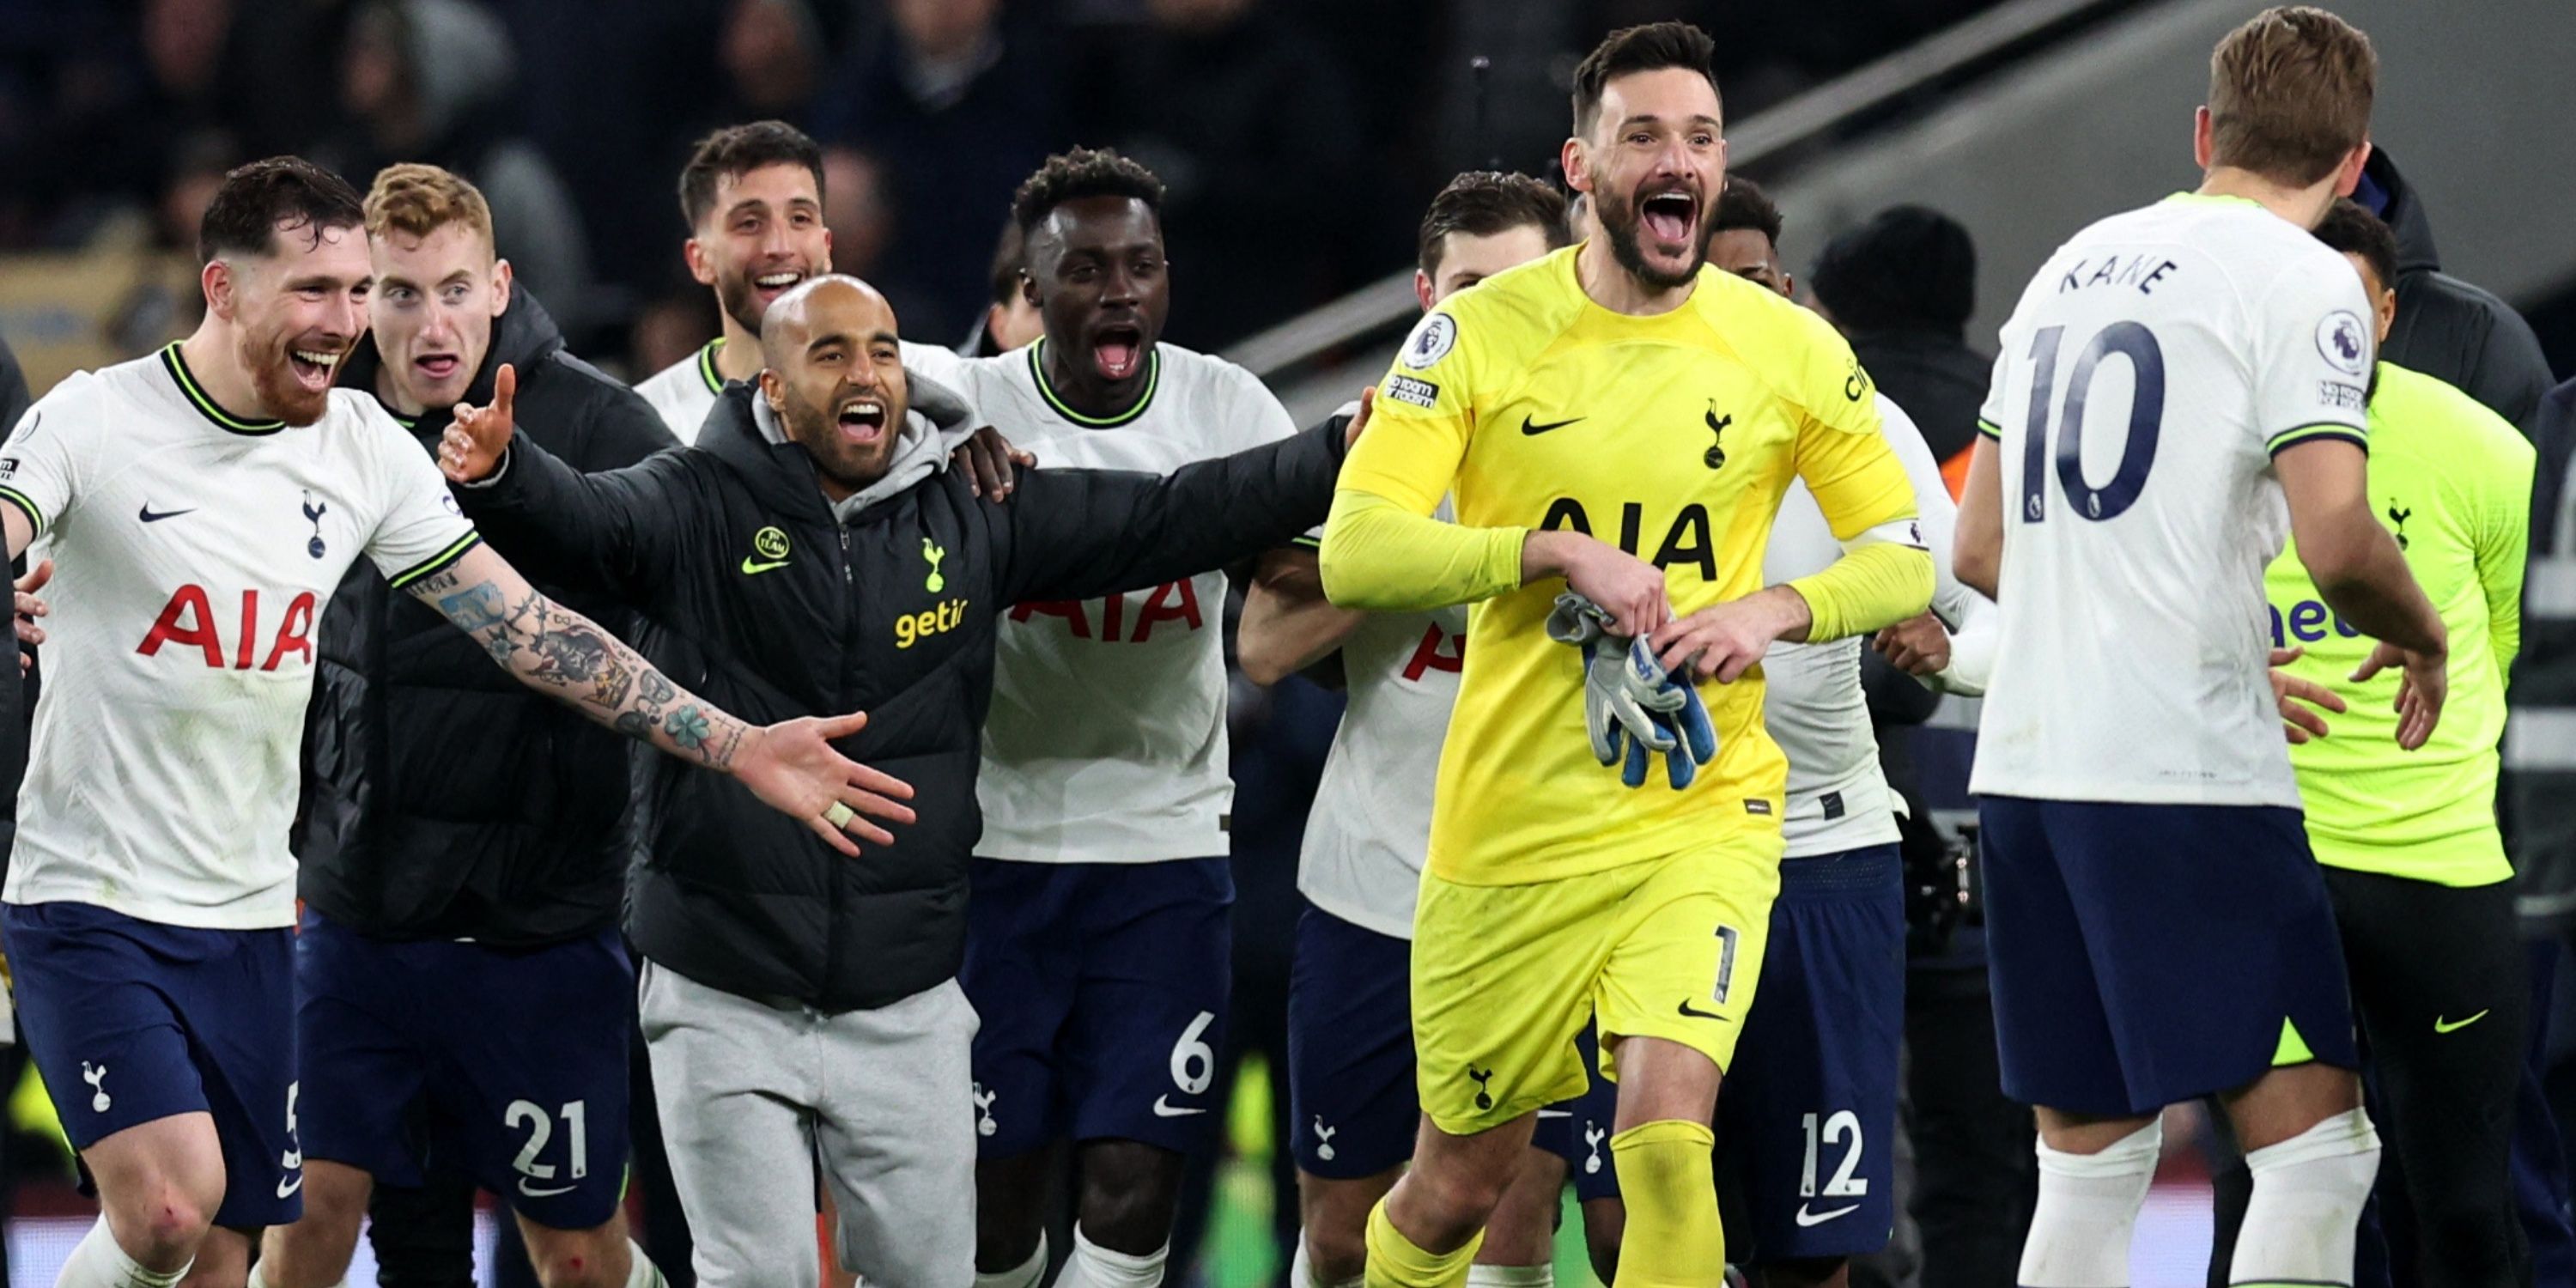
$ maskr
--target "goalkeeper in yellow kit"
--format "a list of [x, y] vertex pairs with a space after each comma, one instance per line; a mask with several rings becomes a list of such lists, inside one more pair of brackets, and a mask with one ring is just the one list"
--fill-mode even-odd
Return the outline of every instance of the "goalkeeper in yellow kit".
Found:
[[[1514, 1174], [1538, 1108], [1584, 1090], [1575, 1034], [1597, 1013], [1604, 1071], [1620, 1085], [1613, 1149], [1629, 1210], [1619, 1285], [1716, 1285], [1725, 1259], [1709, 1165], [1715, 1097], [1758, 978], [1778, 866], [1785, 759], [1762, 730], [1760, 657], [1770, 642], [1854, 636], [1923, 612], [1935, 584], [1906, 475], [1879, 435], [1872, 386], [1840, 338], [1811, 312], [1704, 264], [1725, 158], [1709, 37], [1684, 23], [1614, 32], [1577, 70], [1565, 172], [1596, 203], [1603, 235], [1462, 291], [1422, 320], [1376, 395], [1373, 425], [1347, 462], [1319, 553], [1326, 594], [1344, 607], [1407, 610], [1473, 601], [1462, 687], [1442, 759], [1413, 950], [1413, 1019], [1425, 1120], [1411, 1170], [1369, 1219], [1367, 1284], [1412, 1287], [1463, 1283], [1486, 1217]], [[1548, 638], [1550, 606], [1567, 586], [1604, 609], [1613, 635], [1642, 637], [1643, 693], [1676, 698], [1695, 681], [1717, 739], [1704, 769], [1689, 738], [1661, 736], [1668, 775], [1623, 774], [1595, 757], [1585, 684], [1621, 673]], [[1805, 480], [1847, 553], [1822, 574], [1763, 588], [1763, 545], [1791, 475]], [[1456, 524], [1429, 517], [1454, 493]]]

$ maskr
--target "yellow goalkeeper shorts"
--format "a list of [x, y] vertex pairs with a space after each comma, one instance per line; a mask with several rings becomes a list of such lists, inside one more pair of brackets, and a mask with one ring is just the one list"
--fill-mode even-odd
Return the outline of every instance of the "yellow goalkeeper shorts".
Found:
[[1599, 1018], [1602, 1072], [1615, 1079], [1614, 1040], [1631, 1035], [1667, 1039], [1700, 1051], [1724, 1069], [1730, 1062], [1759, 978], [1784, 845], [1777, 833], [1724, 836], [1702, 850], [1554, 880], [1519, 885], [1465, 885], [1425, 872], [1417, 905], [1411, 961], [1411, 993], [1419, 1097], [1424, 1111], [1445, 1133], [1474, 1134], [1583, 1093], [1589, 1081], [1574, 1041], [1587, 1020]]

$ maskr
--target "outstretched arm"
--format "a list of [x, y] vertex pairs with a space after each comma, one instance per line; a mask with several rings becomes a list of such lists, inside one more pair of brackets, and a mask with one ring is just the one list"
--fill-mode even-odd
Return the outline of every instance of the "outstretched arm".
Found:
[[630, 600], [644, 600], [668, 581], [667, 570], [674, 556], [673, 494], [686, 469], [677, 455], [650, 455], [635, 464], [601, 473], [585, 473], [514, 430], [515, 371], [506, 363], [496, 371], [493, 401], [482, 409], [460, 404], [439, 448], [438, 462], [465, 514], [512, 559], [552, 586], [603, 591]]
[[[864, 712], [826, 720], [811, 717], [754, 727], [684, 690], [603, 628], [534, 590], [507, 561], [487, 547], [476, 547], [450, 566], [405, 588], [468, 633], [523, 684], [570, 706], [592, 720], [695, 764], [735, 777], [764, 802], [803, 822], [847, 856], [859, 853], [847, 832], [881, 845], [893, 843], [890, 834], [867, 818], [909, 824], [914, 813], [900, 802], [914, 794], [909, 784], [840, 756], [829, 740], [855, 735], [866, 723]], [[622, 766], [610, 765], [601, 772], [622, 773]]]
[[1004, 600], [1088, 598], [1148, 587], [1247, 560], [1288, 542], [1321, 520], [1351, 431], [1338, 417], [1294, 437], [1182, 467], [1167, 477], [1128, 471], [1073, 469], [1036, 470], [1019, 477], [1018, 497], [1005, 507], [985, 506], [984, 514], [1005, 543]]

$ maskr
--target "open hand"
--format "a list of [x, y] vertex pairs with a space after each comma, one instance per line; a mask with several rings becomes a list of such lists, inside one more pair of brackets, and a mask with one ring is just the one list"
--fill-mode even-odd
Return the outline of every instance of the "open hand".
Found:
[[[868, 722], [864, 712], [827, 719], [810, 717], [780, 722], [752, 732], [732, 764], [732, 774], [766, 804], [801, 821], [844, 855], [855, 857], [861, 852], [851, 836], [886, 847], [894, 843], [891, 833], [871, 819], [899, 825], [915, 822], [914, 811], [899, 802], [912, 798], [915, 790], [903, 781], [842, 756], [830, 742], [857, 734]], [[847, 816], [835, 823], [831, 816], [847, 810]]]
[[2291, 675], [2280, 669], [2297, 661], [2304, 653], [2303, 648], [2273, 649], [2269, 656], [2269, 676], [2278, 711], [2285, 725], [2285, 735], [2293, 746], [2328, 736], [2328, 725], [2318, 710], [2341, 714], [2349, 710], [2345, 701], [2331, 690], [2313, 681]]
[[460, 402], [454, 407], [452, 422], [442, 436], [438, 454], [441, 470], [452, 483], [469, 484], [486, 480], [497, 470], [514, 432], [513, 404], [516, 384], [514, 366], [503, 363], [495, 373], [493, 400], [482, 409]]
[[2365, 681], [2394, 665], [2402, 671], [2395, 709], [2400, 717], [2397, 740], [2401, 748], [2412, 751], [2424, 745], [2437, 725], [2447, 693], [2447, 654], [2421, 654], [2381, 641], [2351, 678], [2356, 682]]

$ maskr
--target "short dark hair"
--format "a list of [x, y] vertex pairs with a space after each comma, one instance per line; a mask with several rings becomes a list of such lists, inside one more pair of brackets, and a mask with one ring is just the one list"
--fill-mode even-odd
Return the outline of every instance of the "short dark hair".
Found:
[[1758, 230], [1776, 250], [1785, 223], [1777, 205], [1757, 183], [1740, 175], [1728, 174], [1711, 223], [1711, 233], [1740, 229]]
[[718, 181], [774, 165], [796, 165], [805, 168], [813, 177], [818, 199], [823, 195], [826, 183], [821, 149], [814, 140], [792, 125], [772, 119], [721, 128], [698, 140], [681, 172], [677, 193], [687, 225], [694, 230], [714, 206]]
[[1491, 236], [1519, 227], [1537, 227], [1552, 250], [1570, 243], [1566, 198], [1553, 186], [1523, 174], [1493, 171], [1467, 171], [1456, 176], [1433, 198], [1421, 223], [1418, 236], [1418, 264], [1425, 277], [1437, 277], [1447, 235]]
[[331, 171], [299, 157], [279, 156], [247, 164], [228, 171], [201, 218], [198, 245], [201, 266], [228, 255], [269, 255], [281, 229], [304, 229], [316, 244], [327, 229], [364, 228], [365, 216], [362, 198], [346, 180]]
[[1610, 80], [1628, 74], [1665, 68], [1685, 68], [1706, 76], [1714, 94], [1718, 88], [1713, 66], [1715, 47], [1713, 39], [1699, 28], [1686, 22], [1667, 21], [1619, 29], [1609, 34], [1575, 69], [1572, 92], [1574, 134], [1587, 135], [1595, 122], [1605, 87]]
[[1852, 331], [1926, 331], [1960, 337], [1975, 306], [1976, 251], [1967, 229], [1946, 214], [1918, 205], [1898, 205], [1831, 238], [1807, 279], [1817, 298], [1842, 326]]
[[1018, 297], [1021, 283], [1025, 275], [1025, 237], [1016, 221], [1007, 221], [1004, 226], [988, 271], [991, 303], [1006, 305]]
[[2356, 255], [2369, 265], [2380, 289], [2392, 289], [2396, 286], [2398, 250], [2395, 235], [2388, 225], [2366, 208], [2348, 198], [2334, 201], [2314, 231], [2316, 237], [2329, 248], [2341, 254]]
[[1165, 185], [1147, 167], [1111, 149], [1078, 148], [1051, 156], [1017, 188], [1013, 200], [1013, 222], [1025, 238], [1058, 207], [1072, 201], [1096, 197], [1122, 197], [1142, 202], [1160, 223]]

